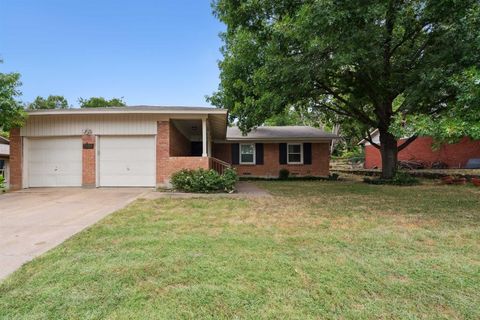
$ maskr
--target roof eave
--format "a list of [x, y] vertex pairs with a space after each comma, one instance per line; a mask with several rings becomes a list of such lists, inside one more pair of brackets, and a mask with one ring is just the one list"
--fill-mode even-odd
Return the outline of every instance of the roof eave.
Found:
[[214, 114], [227, 115], [229, 110], [223, 109], [217, 109], [195, 110], [177, 110], [173, 108], [166, 108], [163, 110], [134, 110], [130, 109], [120, 110], [122, 109], [108, 110], [103, 109], [101, 110], [92, 109], [85, 112], [86, 109], [77, 109], [55, 110], [41, 110], [27, 111], [29, 116], [61, 115], [84, 115], [107, 114]]
[[339, 139], [339, 137], [320, 137], [316, 138], [308, 137], [291, 137], [269, 138], [230, 138], [226, 137], [226, 142], [256, 142], [254, 141], [261, 142], [287, 142], [291, 141], [300, 142], [329, 142], [336, 139]]

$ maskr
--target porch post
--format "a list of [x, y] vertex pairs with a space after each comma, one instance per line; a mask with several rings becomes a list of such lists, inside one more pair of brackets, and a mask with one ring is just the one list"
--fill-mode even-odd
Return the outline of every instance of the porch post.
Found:
[[207, 146], [208, 152], [208, 156], [212, 157], [212, 137], [211, 130], [212, 129], [208, 128], [208, 148]]
[[202, 157], [207, 157], [207, 120], [206, 118], [202, 118]]

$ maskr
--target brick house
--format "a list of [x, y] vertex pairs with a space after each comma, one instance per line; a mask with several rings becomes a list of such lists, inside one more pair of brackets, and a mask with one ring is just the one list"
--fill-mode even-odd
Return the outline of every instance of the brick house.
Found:
[[[428, 165], [437, 162], [445, 163], [450, 168], [464, 168], [469, 159], [480, 158], [480, 140], [474, 141], [466, 137], [457, 143], [453, 144], [443, 144], [438, 147], [434, 147], [434, 140], [430, 137], [426, 136], [424, 137], [419, 137], [398, 154], [398, 159], [405, 161], [417, 161], [422, 162]], [[362, 140], [359, 144], [364, 146], [365, 154], [365, 161], [364, 166], [366, 169], [381, 168], [382, 164], [380, 151], [366, 140]], [[378, 144], [380, 143], [378, 130], [371, 132], [372, 141]], [[406, 140], [401, 138], [398, 142], [399, 146]]]
[[336, 136], [311, 127], [299, 126], [287, 126], [285, 127], [260, 127], [244, 136], [237, 127], [227, 128], [227, 140], [216, 142], [213, 152], [214, 157], [229, 163], [235, 168], [240, 176], [265, 177], [277, 177], [280, 169], [288, 169], [291, 175], [298, 176], [329, 176], [330, 143]]
[[195, 107], [166, 107], [138, 106], [100, 109], [31, 110], [24, 127], [10, 130], [10, 185], [13, 190], [32, 187], [108, 187], [131, 186], [153, 187], [167, 185], [172, 174], [181, 169], [211, 168], [220, 171], [229, 166], [235, 167], [241, 176], [277, 177], [280, 168], [288, 168], [293, 175], [306, 176], [327, 176], [329, 172], [329, 146], [334, 135], [309, 127], [261, 127], [244, 137], [237, 128], [227, 128], [227, 111], [222, 109]]

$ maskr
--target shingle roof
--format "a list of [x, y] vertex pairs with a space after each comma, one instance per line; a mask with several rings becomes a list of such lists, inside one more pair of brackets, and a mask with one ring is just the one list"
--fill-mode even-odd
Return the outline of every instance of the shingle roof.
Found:
[[319, 129], [307, 126], [261, 126], [251, 131], [245, 136], [238, 127], [231, 127], [227, 128], [227, 140], [233, 141], [252, 140], [308, 140], [330, 140], [340, 138], [336, 135]]

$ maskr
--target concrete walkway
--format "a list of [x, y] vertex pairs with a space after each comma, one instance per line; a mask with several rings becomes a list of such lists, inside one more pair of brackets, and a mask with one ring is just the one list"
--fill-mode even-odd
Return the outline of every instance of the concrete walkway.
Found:
[[253, 183], [248, 181], [239, 181], [236, 186], [237, 190], [237, 193], [240, 195], [259, 197], [271, 196], [271, 194], [265, 190], [259, 187]]
[[75, 234], [98, 221], [109, 214], [121, 208], [141, 196], [146, 196], [153, 189], [137, 188], [112, 188], [92, 189], [70, 188], [34, 188], [0, 195], [0, 279], [4, 278], [26, 262], [56, 246]]

